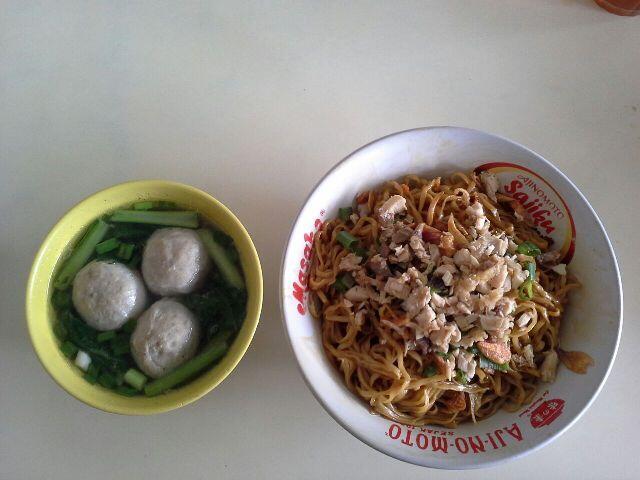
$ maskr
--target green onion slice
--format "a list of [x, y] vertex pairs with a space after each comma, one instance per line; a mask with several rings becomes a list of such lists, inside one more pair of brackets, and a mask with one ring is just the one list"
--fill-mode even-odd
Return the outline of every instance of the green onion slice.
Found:
[[353, 213], [353, 208], [351, 207], [345, 207], [343, 208], [339, 208], [339, 218], [344, 221], [348, 221], [350, 217]]
[[354, 236], [348, 232], [343, 230], [337, 234], [337, 240], [346, 248], [350, 250], [356, 247], [358, 243], [358, 239]]
[[536, 256], [542, 253], [539, 247], [532, 242], [526, 241], [517, 246], [517, 250], [516, 248], [517, 253], [523, 254], [529, 256]]

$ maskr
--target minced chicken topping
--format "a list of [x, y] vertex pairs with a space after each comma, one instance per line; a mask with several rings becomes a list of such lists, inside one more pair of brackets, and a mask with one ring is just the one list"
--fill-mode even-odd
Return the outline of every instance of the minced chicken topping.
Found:
[[[370, 300], [382, 311], [388, 304], [390, 315], [381, 315], [381, 323], [399, 333], [406, 341], [406, 349], [418, 349], [424, 355], [432, 353], [437, 355], [439, 368], [450, 380], [456, 368], [463, 372], [469, 381], [476, 375], [477, 357], [467, 350], [474, 346], [485, 357], [497, 364], [503, 364], [510, 361], [509, 335], [514, 326], [524, 328], [531, 319], [530, 312], [514, 316], [517, 294], [510, 294], [528, 279], [529, 272], [523, 268], [518, 260], [517, 245], [503, 233], [492, 232], [482, 204], [476, 200], [466, 208], [462, 224], [472, 240], [454, 239], [453, 235], [415, 221], [407, 212], [405, 197], [394, 195], [384, 202], [376, 214], [380, 224], [379, 253], [366, 260], [355, 253], [349, 253], [340, 260], [339, 269], [352, 275], [356, 283], [345, 292], [345, 300], [349, 305]], [[516, 359], [520, 365], [532, 365], [534, 353], [529, 349]], [[551, 376], [558, 359], [548, 356], [543, 365]], [[495, 194], [496, 186], [491, 184], [489, 190]]]

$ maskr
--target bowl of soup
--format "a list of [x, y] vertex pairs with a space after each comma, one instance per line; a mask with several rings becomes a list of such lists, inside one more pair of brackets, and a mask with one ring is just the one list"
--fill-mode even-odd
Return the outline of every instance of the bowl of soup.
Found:
[[136, 415], [160, 413], [189, 404], [212, 390], [230, 374], [246, 352], [258, 324], [262, 302], [262, 272], [257, 252], [246, 229], [230, 210], [207, 193], [190, 186], [168, 181], [151, 180], [124, 183], [103, 190], [82, 201], [63, 216], [48, 234], [35, 257], [29, 278], [26, 296], [27, 323], [34, 350], [45, 369], [62, 388], [82, 402], [107, 412]]

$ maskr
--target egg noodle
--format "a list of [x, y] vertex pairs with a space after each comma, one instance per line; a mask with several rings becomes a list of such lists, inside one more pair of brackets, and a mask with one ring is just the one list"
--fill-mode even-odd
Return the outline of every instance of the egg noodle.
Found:
[[[579, 286], [575, 278], [565, 272], [559, 273], [540, 259], [540, 255], [551, 250], [550, 240], [539, 235], [515, 199], [495, 191], [489, 192], [479, 175], [472, 172], [428, 179], [410, 175], [399, 181], [390, 181], [380, 188], [361, 193], [356, 197], [353, 211], [348, 218], [336, 218], [325, 223], [314, 237], [312, 260], [308, 283], [310, 291], [309, 305], [311, 313], [321, 322], [322, 342], [327, 355], [343, 377], [347, 387], [370, 405], [371, 411], [403, 424], [414, 425], [432, 424], [453, 427], [464, 421], [487, 418], [499, 409], [514, 411], [532, 400], [538, 384], [545, 375], [541, 368], [545, 359], [559, 348], [559, 328], [569, 291]], [[419, 339], [398, 298], [348, 301], [345, 290], [337, 288], [336, 283], [342, 273], [341, 261], [353, 251], [338, 240], [339, 233], [344, 231], [356, 238], [363, 269], [371, 282], [375, 281], [370, 270], [365, 270], [368, 259], [380, 252], [384, 223], [378, 213], [392, 196], [400, 196], [407, 201], [403, 226], [414, 228], [420, 224], [429, 232], [453, 237], [455, 249], [459, 249], [479, 238], [469, 217], [469, 206], [480, 203], [488, 221], [486, 231], [509, 240], [513, 261], [524, 265], [534, 261], [535, 277], [529, 282], [530, 294], [523, 297], [518, 288], [505, 288], [503, 296], [512, 304], [509, 318], [516, 319], [526, 313], [529, 322], [521, 326], [512, 321], [499, 340], [492, 335], [483, 335], [488, 342], [503, 341], [510, 349], [510, 359], [499, 369], [489, 362], [482, 363], [477, 349], [473, 350], [478, 361], [473, 378], [454, 376], [450, 368], [443, 368], [447, 358], [460, 351], [470, 351], [452, 341], [446, 352], [438, 349], [426, 337]], [[537, 256], [516, 253], [512, 248], [526, 242], [539, 248]], [[408, 268], [399, 261], [391, 270], [390, 276], [397, 276]], [[424, 244], [429, 248], [430, 238], [423, 234]], [[445, 319], [456, 328], [450, 314]], [[423, 279], [433, 278], [432, 272], [427, 272]], [[441, 242], [438, 246], [441, 252], [446, 249]], [[529, 352], [529, 362], [523, 360]]]

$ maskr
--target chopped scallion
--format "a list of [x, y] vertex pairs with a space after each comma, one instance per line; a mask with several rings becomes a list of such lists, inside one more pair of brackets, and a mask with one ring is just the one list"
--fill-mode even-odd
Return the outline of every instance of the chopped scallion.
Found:
[[127, 260], [131, 259], [132, 256], [135, 248], [135, 244], [126, 243], [122, 243], [119, 247], [117, 254], [118, 257], [123, 260]]
[[112, 237], [97, 244], [95, 250], [97, 254], [103, 254], [114, 250], [120, 246], [120, 241], [116, 238]]
[[455, 379], [458, 383], [466, 385], [467, 383], [468, 385], [468, 379], [464, 372], [463, 372], [460, 370], [456, 369], [456, 372]]
[[490, 360], [483, 355], [479, 353], [479, 366], [484, 369], [488, 368], [494, 370], [503, 372], [507, 372], [509, 368], [509, 363], [507, 362], [503, 364], [498, 364]]
[[346, 231], [342, 230], [337, 235], [337, 240], [346, 248], [350, 250], [356, 247], [358, 243], [358, 239]]
[[531, 300], [533, 297], [533, 282], [529, 279], [526, 280], [526, 281], [521, 284], [518, 290], [520, 300]]
[[76, 366], [77, 366], [82, 370], [86, 372], [88, 369], [91, 363], [91, 357], [85, 352], [81, 350], [79, 350], [76, 355], [75, 362]]
[[533, 262], [528, 262], [526, 266], [527, 270], [529, 273], [529, 279], [532, 281], [534, 281], [536, 276], [536, 264]]
[[343, 208], [339, 208], [339, 218], [344, 221], [348, 221], [350, 217], [353, 213], [353, 208], [351, 207], [345, 207]]
[[525, 241], [519, 245], [516, 250], [518, 253], [533, 257], [541, 254], [540, 248], [534, 243], [529, 241]]
[[128, 370], [124, 375], [124, 382], [125, 382], [135, 388], [136, 390], [141, 391], [144, 387], [147, 381], [147, 377], [141, 372], [133, 368]]
[[522, 283], [518, 289], [519, 297], [522, 300], [531, 300], [533, 297], [533, 282], [535, 281], [536, 267], [535, 262], [529, 262], [526, 264], [526, 268], [529, 274], [528, 278]]

